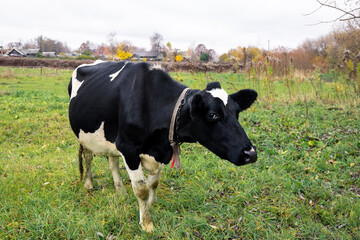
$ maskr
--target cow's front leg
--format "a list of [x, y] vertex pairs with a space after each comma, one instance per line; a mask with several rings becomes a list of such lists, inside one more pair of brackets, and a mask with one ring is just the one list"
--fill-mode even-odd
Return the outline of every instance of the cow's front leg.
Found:
[[126, 194], [126, 190], [125, 189], [122, 181], [120, 176], [119, 169], [119, 157], [114, 157], [110, 156], [108, 158], [110, 170], [111, 170], [114, 182], [115, 190], [120, 193], [125, 194]]
[[149, 193], [149, 197], [148, 202], [149, 206], [157, 201], [156, 189], [158, 186], [161, 173], [161, 167], [155, 175], [153, 175], [149, 174], [148, 179]]
[[93, 189], [93, 181], [91, 169], [91, 164], [93, 157], [93, 153], [85, 148], [83, 149], [83, 153], [86, 163], [86, 168], [84, 182], [84, 187], [88, 190]]
[[128, 173], [131, 180], [132, 185], [134, 193], [137, 199], [139, 204], [140, 218], [140, 224], [142, 227], [142, 229], [148, 232], [152, 232], [153, 230], [153, 224], [149, 210], [148, 197], [149, 199], [149, 189], [148, 185], [147, 180], [144, 175], [142, 169], [141, 165], [140, 163], [138, 169], [134, 170], [131, 170], [128, 166], [124, 157], [124, 163]]
[[155, 158], [147, 154], [140, 154], [141, 161], [141, 165], [145, 168], [148, 173], [148, 177], [149, 197], [148, 202], [149, 206], [155, 202], [157, 201], [156, 190], [157, 187], [159, 183], [159, 179], [161, 174], [161, 170], [163, 165], [155, 160]]

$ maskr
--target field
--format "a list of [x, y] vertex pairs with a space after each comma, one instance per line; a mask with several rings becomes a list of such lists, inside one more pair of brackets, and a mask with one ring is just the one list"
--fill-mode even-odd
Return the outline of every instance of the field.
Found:
[[96, 190], [87, 194], [79, 180], [77, 160], [78, 145], [69, 125], [67, 116], [68, 104], [67, 85], [71, 74], [69, 70], [13, 68], [0, 66], [0, 239], [360, 239], [360, 101], [353, 88], [353, 84], [340, 74], [322, 75], [315, 73], [283, 79], [255, 79], [246, 74], [222, 73], [172, 73], [173, 78], [183, 82], [193, 88], [205, 88], [207, 82], [220, 81], [223, 87], [230, 93], [242, 88], [255, 88], [259, 93], [259, 99], [251, 108], [241, 114], [239, 121], [258, 150], [259, 160], [254, 164], [238, 167], [220, 159], [203, 147], [196, 144], [182, 144], [182, 170], [177, 170], [164, 166], [158, 191], [158, 202], [150, 208], [156, 231], [152, 233], [144, 233], [139, 226], [138, 205], [125, 169], [120, 170], [129, 196], [125, 198], [116, 194], [106, 158], [96, 157], [93, 162]]

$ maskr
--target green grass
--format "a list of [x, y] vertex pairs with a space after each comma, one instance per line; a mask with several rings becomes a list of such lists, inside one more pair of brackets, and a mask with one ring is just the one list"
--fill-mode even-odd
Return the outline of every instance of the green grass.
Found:
[[284, 81], [279, 80], [264, 84], [263, 80], [250, 80], [245, 74], [187, 73], [171, 74], [176, 79], [182, 80], [191, 87], [204, 88], [207, 82], [218, 81], [230, 92], [243, 88], [255, 88], [260, 94], [256, 104], [241, 114], [240, 122], [258, 149], [260, 159], [254, 164], [237, 167], [226, 161], [221, 160], [202, 146], [195, 144], [183, 144], [182, 149], [182, 170], [173, 170], [168, 166], [164, 167], [158, 191], [158, 202], [150, 208], [155, 227], [154, 234], [141, 231], [139, 224], [138, 205], [125, 169], [120, 170], [129, 195], [125, 200], [115, 193], [111, 173], [105, 158], [97, 157], [93, 160], [96, 190], [87, 195], [82, 185], [78, 183], [77, 154], [77, 142], [69, 126], [67, 114], [68, 103], [67, 86], [72, 71], [45, 69], [0, 68], [0, 239], [104, 239], [110, 235], [119, 239], [321, 239], [360, 239], [360, 142], [359, 99], [353, 92], [352, 85], [345, 81], [312, 83], [309, 79], [301, 80], [294, 78], [291, 82], [291, 95]]

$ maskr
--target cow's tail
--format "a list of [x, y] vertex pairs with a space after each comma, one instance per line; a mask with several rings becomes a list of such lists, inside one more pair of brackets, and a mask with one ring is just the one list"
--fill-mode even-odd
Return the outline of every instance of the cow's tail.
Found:
[[80, 143], [79, 147], [78, 156], [78, 161], [80, 176], [80, 182], [82, 182], [83, 178], [83, 170], [84, 172], [83, 165], [83, 150], [84, 150], [82, 145]]
[[68, 85], [68, 90], [69, 98], [71, 96], [72, 86], [72, 78], [70, 78], [70, 81]]

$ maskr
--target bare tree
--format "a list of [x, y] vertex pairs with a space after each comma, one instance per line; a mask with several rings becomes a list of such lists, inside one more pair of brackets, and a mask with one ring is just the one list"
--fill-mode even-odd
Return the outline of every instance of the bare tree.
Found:
[[162, 41], [164, 40], [161, 34], [160, 34], [156, 32], [150, 37], [151, 49], [151, 51], [157, 54], [159, 54], [162, 50], [163, 46], [162, 45]]
[[79, 48], [79, 52], [81, 52], [81, 53], [85, 51], [86, 50], [93, 52], [95, 51], [97, 47], [96, 44], [93, 43], [88, 40], [88, 41], [82, 43]]
[[207, 52], [208, 51], [205, 45], [203, 44], [198, 44], [196, 48], [195, 49], [195, 53], [196, 57], [200, 57], [202, 54]]
[[116, 38], [116, 32], [111, 32], [107, 35], [108, 47], [109, 45], [108, 49], [108, 53], [111, 55], [115, 55], [117, 51], [117, 49], [119, 42]]
[[70, 50], [68, 46], [66, 44], [59, 41], [48, 38], [41, 35], [35, 39], [35, 43], [36, 42], [38, 48], [43, 52], [55, 52], [58, 54], [62, 52], [70, 52]]
[[216, 51], [214, 49], [210, 49], [207, 51], [209, 54], [210, 60], [214, 60], [216, 57]]
[[339, 12], [339, 16], [336, 18], [331, 20], [325, 21], [321, 21], [318, 23], [312, 25], [315, 25], [325, 23], [332, 23], [338, 21], [345, 21], [356, 20], [360, 19], [360, 0], [343, 0], [343, 5], [337, 0], [316, 0], [316, 1], [320, 6], [312, 12], [308, 14], [304, 14], [306, 15], [310, 15], [315, 13], [321, 9], [324, 8], [328, 8], [333, 9]]
[[8, 43], [7, 47], [10, 48], [21, 48], [22, 47], [22, 43], [20, 42], [12, 42]]

